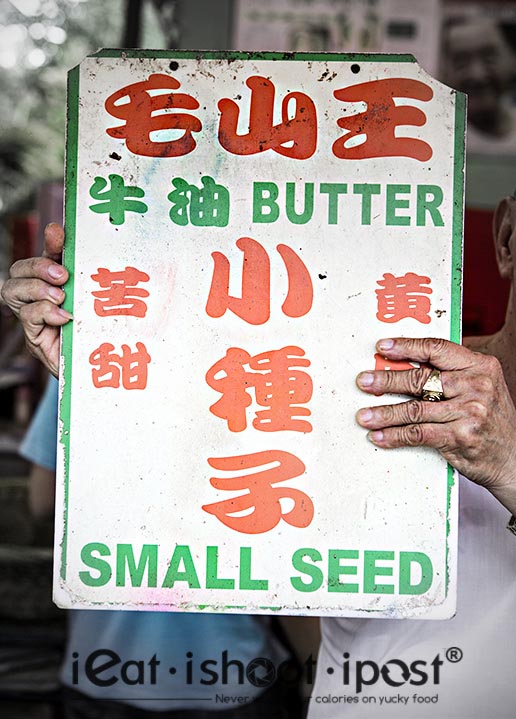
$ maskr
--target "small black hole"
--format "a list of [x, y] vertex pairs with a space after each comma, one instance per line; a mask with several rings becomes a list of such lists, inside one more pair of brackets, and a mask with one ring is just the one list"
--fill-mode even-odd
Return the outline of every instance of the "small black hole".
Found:
[[169, 65], [170, 70], [174, 71], [178, 70], [179, 66], [178, 62], [176, 61], [171, 61]]
[[352, 73], [356, 74], [360, 72], [360, 66], [357, 64], [353, 64], [350, 69]]

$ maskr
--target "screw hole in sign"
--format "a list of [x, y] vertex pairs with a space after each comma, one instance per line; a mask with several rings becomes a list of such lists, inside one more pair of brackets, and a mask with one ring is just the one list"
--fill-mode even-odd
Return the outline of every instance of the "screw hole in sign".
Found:
[[360, 72], [360, 66], [357, 64], [353, 64], [350, 69], [352, 73], [356, 74]]
[[169, 65], [170, 70], [174, 71], [178, 70], [179, 66], [178, 62], [176, 61], [171, 61]]

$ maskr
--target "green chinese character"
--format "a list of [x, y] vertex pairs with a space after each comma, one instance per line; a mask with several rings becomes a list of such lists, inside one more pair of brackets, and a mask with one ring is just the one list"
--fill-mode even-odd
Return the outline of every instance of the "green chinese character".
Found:
[[186, 226], [188, 223], [188, 216], [187, 211], [190, 200], [188, 193], [192, 188], [197, 190], [194, 186], [190, 186], [183, 178], [175, 178], [172, 182], [175, 189], [168, 195], [168, 199], [172, 202], [172, 206], [169, 212], [170, 219], [177, 225]]
[[183, 178], [174, 178], [172, 182], [174, 189], [168, 196], [172, 206], [169, 212], [170, 219], [176, 224], [186, 226], [189, 222], [195, 226], [210, 226], [223, 227], [227, 226], [229, 218], [230, 197], [227, 188], [218, 184], [209, 175], [202, 178], [203, 187], [199, 188], [186, 182]]
[[145, 203], [129, 198], [140, 197], [144, 197], [145, 193], [142, 189], [136, 186], [125, 186], [123, 178], [116, 174], [109, 174], [110, 188], [106, 189], [108, 183], [103, 177], [96, 177], [94, 182], [90, 189], [90, 195], [93, 199], [101, 201], [96, 204], [89, 206], [92, 211], [96, 213], [109, 213], [110, 222], [115, 225], [120, 225], [124, 223], [125, 219], [125, 213], [130, 211], [144, 214], [149, 209]]

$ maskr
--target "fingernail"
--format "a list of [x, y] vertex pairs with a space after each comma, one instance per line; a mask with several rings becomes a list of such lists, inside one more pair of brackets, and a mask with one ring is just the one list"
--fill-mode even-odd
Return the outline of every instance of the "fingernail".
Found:
[[367, 438], [371, 443], [375, 444], [382, 441], [383, 439], [383, 432], [381, 431], [375, 431], [367, 433]]
[[357, 382], [359, 386], [364, 387], [369, 387], [373, 384], [374, 380], [374, 375], [369, 372], [364, 372], [359, 374], [357, 378]]
[[372, 418], [373, 414], [371, 409], [367, 408], [365, 408], [358, 411], [356, 416], [359, 423], [365, 423], [369, 422]]
[[53, 298], [58, 301], [61, 301], [63, 297], [64, 293], [63, 292], [60, 288], [56, 287], [51, 287], [49, 288], [48, 289], [48, 294]]
[[378, 342], [377, 346], [379, 350], [381, 350], [385, 351], [391, 349], [394, 345], [394, 340], [392, 339], [383, 339]]
[[58, 308], [58, 313], [63, 317], [67, 319], [72, 320], [74, 319], [72, 314], [62, 308]]
[[61, 266], [57, 265], [50, 265], [48, 269], [48, 273], [52, 278], [57, 279], [61, 278], [64, 274], [64, 270]]

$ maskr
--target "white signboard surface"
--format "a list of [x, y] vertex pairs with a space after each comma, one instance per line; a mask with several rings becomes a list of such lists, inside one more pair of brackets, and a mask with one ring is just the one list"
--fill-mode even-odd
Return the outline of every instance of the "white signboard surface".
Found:
[[440, 618], [453, 614], [455, 600], [456, 482], [445, 462], [434, 450], [376, 450], [355, 421], [356, 409], [386, 398], [368, 398], [355, 387], [356, 373], [386, 364], [374, 351], [377, 338], [393, 336], [432, 336], [459, 339], [464, 116], [464, 98], [422, 72], [411, 56], [144, 52], [103, 50], [70, 72], [67, 166], [65, 263], [71, 273], [65, 306], [75, 318], [64, 330], [61, 391], [55, 598], [60, 607], [264, 612]]

